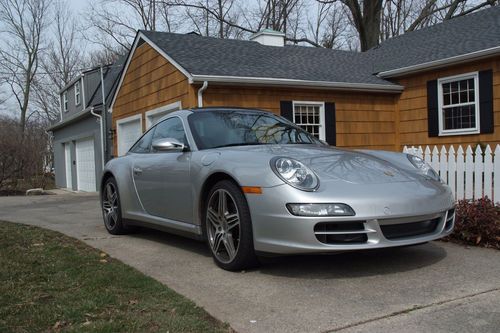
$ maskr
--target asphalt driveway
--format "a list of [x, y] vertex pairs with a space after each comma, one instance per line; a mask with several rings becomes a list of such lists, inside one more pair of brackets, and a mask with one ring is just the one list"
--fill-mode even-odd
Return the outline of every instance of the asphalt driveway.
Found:
[[215, 267], [205, 244], [156, 231], [147, 231], [127, 236], [110, 236], [102, 225], [98, 201], [95, 194], [66, 194], [36, 197], [0, 197], [0, 220], [31, 224], [58, 231], [82, 240], [95, 247], [153, 277], [196, 302], [217, 318], [228, 323], [239, 332], [435, 332], [497, 332], [500, 325], [500, 251], [471, 248], [440, 242], [435, 242], [413, 247], [357, 253], [347, 253], [330, 256], [302, 256], [278, 258], [266, 261], [258, 270], [238, 273], [227, 272]]

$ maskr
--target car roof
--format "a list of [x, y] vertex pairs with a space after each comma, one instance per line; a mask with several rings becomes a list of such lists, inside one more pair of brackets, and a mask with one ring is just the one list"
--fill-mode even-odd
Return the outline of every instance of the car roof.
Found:
[[189, 111], [194, 112], [204, 112], [225, 111], [235, 111], [251, 113], [267, 113], [265, 114], [273, 113], [268, 111], [254, 108], [233, 107], [229, 107], [223, 106], [225, 107], [209, 107], [193, 108], [189, 109]]

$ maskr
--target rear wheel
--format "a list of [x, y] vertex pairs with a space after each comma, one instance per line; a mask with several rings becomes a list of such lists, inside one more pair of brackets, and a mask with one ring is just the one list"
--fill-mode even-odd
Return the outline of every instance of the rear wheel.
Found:
[[103, 214], [104, 224], [107, 230], [110, 234], [117, 235], [129, 233], [129, 229], [124, 225], [122, 218], [120, 200], [117, 184], [115, 179], [111, 177], [107, 179], [103, 187], [101, 194], [101, 202], [102, 210]]
[[209, 194], [205, 209], [204, 219], [208, 244], [211, 250], [215, 263], [220, 267], [227, 270], [240, 270], [254, 267], [258, 262], [255, 253], [253, 242], [252, 224], [247, 202], [239, 187], [229, 180], [224, 180], [217, 183], [211, 190]]

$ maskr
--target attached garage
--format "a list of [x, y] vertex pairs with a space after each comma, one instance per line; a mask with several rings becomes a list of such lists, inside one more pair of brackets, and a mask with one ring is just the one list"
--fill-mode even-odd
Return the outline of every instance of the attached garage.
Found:
[[117, 123], [117, 138], [118, 156], [125, 155], [131, 147], [142, 134], [142, 115], [136, 115], [134, 116], [118, 120]]
[[76, 141], [75, 148], [76, 154], [77, 188], [79, 191], [83, 191], [90, 192], [96, 191], [96, 178], [95, 163], [94, 138], [88, 138], [82, 140]]

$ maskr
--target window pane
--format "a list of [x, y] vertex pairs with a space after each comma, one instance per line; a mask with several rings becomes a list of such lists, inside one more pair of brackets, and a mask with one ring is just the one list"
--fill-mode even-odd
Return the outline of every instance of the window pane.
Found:
[[152, 129], [146, 133], [131, 149], [132, 152], [137, 153], [148, 153], [150, 150], [151, 141], [154, 131], [154, 129]]
[[444, 108], [443, 113], [443, 117], [444, 119], [443, 124], [445, 130], [462, 129], [476, 128], [475, 110], [475, 105], [466, 105], [468, 106], [463, 106]]
[[177, 140], [182, 143], [187, 144], [187, 142], [182, 122], [179, 118], [175, 117], [174, 118], [170, 118], [161, 122], [156, 126], [156, 130], [153, 137], [153, 141], [160, 139], [168, 138], [172, 138]]

